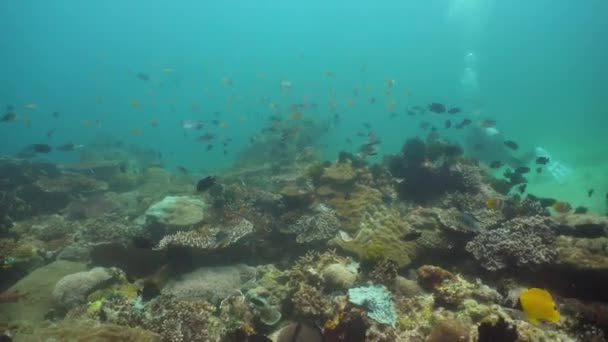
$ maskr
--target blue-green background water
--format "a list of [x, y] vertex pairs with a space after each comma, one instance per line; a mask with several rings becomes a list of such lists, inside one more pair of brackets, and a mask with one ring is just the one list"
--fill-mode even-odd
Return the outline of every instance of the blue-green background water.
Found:
[[[115, 1], [25, 1], [1, 1], [0, 7], [0, 105], [14, 105], [20, 121], [0, 124], [0, 154], [14, 154], [30, 143], [60, 144], [70, 141], [87, 146], [97, 136], [104, 135], [161, 151], [169, 168], [182, 165], [197, 172], [209, 172], [231, 165], [239, 150], [247, 145], [250, 137], [267, 125], [271, 102], [277, 104], [286, 116], [290, 104], [307, 101], [318, 103], [318, 108], [305, 110], [302, 118], [320, 120], [332, 118], [328, 104], [334, 92], [341, 123], [333, 126], [316, 148], [326, 159], [334, 159], [341, 149], [356, 150], [361, 138], [350, 146], [344, 139], [353, 137], [363, 122], [370, 122], [383, 143], [379, 154], [397, 152], [406, 137], [426, 134], [419, 129], [420, 121], [427, 120], [440, 127], [445, 118], [426, 119], [405, 115], [406, 108], [435, 101], [463, 107], [463, 115], [476, 121], [487, 116], [497, 120], [499, 129], [526, 149], [543, 146], [576, 171], [566, 185], [558, 186], [547, 177], [534, 178], [530, 188], [549, 195], [567, 196], [576, 203], [604, 211], [603, 195], [608, 189], [606, 177], [608, 146], [605, 135], [608, 122], [606, 92], [608, 81], [608, 2], [601, 0], [573, 1], [562, 0], [508, 1], [471, 0], [421, 1]], [[212, 120], [214, 111], [220, 111], [227, 128], [211, 127], [214, 133], [233, 139], [228, 156], [219, 147], [206, 153], [192, 131], [185, 136], [180, 121], [190, 119]], [[55, 152], [38, 158], [64, 162], [76, 161], [78, 155]], [[477, 77], [477, 86], [462, 81], [466, 66], [472, 67]], [[389, 96], [384, 94], [386, 80], [396, 80]], [[597, 198], [585, 198], [589, 187], [597, 188]], [[459, 140], [464, 132], [447, 131], [446, 136]], [[151, 76], [149, 83], [135, 77], [139, 71]], [[292, 82], [290, 91], [281, 91], [280, 81]], [[386, 105], [393, 102], [397, 117], [391, 117]], [[475, 55], [474, 62], [464, 57], [471, 51]], [[158, 119], [158, 127], [150, 126], [150, 119]], [[142, 130], [140, 135], [129, 134], [132, 129]], [[48, 130], [56, 130], [52, 138], [46, 137]], [[232, 86], [227, 86], [223, 79], [232, 79]], [[135, 100], [140, 104], [137, 109], [129, 103]], [[35, 103], [35, 111], [23, 107]], [[55, 110], [61, 114], [58, 119], [51, 116]], [[375, 104], [368, 103], [370, 97], [378, 98]]]

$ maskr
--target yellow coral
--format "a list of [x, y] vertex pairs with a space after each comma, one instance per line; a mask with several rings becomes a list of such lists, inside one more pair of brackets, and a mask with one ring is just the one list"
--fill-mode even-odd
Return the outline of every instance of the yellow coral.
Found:
[[400, 267], [404, 267], [410, 264], [411, 260], [417, 255], [417, 245], [415, 241], [405, 241], [401, 238], [405, 232], [411, 231], [411, 227], [407, 224], [397, 209], [378, 206], [373, 208], [373, 214], [367, 214], [360, 226], [361, 228], [353, 239], [345, 240], [339, 236], [331, 240], [330, 243], [337, 245], [343, 249], [359, 256], [360, 258], [375, 259], [381, 258], [393, 261]]

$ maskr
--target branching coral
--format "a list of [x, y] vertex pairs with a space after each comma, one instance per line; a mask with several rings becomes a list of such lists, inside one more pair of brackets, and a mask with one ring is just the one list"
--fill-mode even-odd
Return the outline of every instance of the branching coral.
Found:
[[482, 232], [466, 245], [466, 250], [474, 255], [484, 268], [494, 271], [512, 266], [533, 268], [536, 266], [553, 262], [556, 257], [556, 252], [552, 246], [555, 239], [554, 230], [557, 224], [551, 218], [538, 216], [523, 218], [516, 218], [502, 224], [499, 228]]
[[232, 224], [228, 224], [220, 227], [215, 227], [203, 226], [196, 230], [188, 231], [179, 231], [173, 234], [163, 237], [157, 247], [162, 249], [172, 246], [194, 248], [204, 250], [212, 250], [229, 246], [236, 243], [243, 238], [252, 233], [254, 228], [252, 223], [245, 219], [242, 219]]

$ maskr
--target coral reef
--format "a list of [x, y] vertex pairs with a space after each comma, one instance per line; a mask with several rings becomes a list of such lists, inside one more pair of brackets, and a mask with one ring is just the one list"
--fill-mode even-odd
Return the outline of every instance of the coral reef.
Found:
[[206, 207], [206, 203], [199, 198], [184, 196], [168, 196], [149, 207], [142, 219], [144, 224], [160, 225], [170, 230], [190, 227], [199, 224], [203, 221]]
[[240, 288], [249, 281], [255, 280], [256, 274], [255, 268], [240, 264], [242, 265], [224, 266], [204, 267], [184, 275], [178, 280], [172, 280], [167, 283], [161, 293], [174, 296], [179, 300], [203, 299], [215, 304], [219, 304], [224, 299]]
[[396, 322], [397, 317], [391, 293], [383, 285], [374, 285], [372, 286], [359, 287], [349, 289], [348, 296], [350, 302], [365, 307], [367, 310], [367, 315], [371, 318], [380, 323], [394, 326]]
[[254, 230], [253, 224], [245, 219], [241, 219], [240, 221], [222, 226], [202, 226], [196, 230], [186, 231], [179, 231], [173, 234], [167, 235], [162, 238], [158, 244], [158, 248], [164, 249], [170, 247], [187, 247], [202, 250], [213, 250], [227, 247], [232, 245], [251, 234]]
[[400, 268], [409, 265], [416, 256], [417, 250], [417, 246], [415, 241], [407, 241], [401, 237], [408, 232], [412, 230], [395, 208], [378, 207], [373, 213], [365, 215], [365, 219], [361, 224], [360, 229], [354, 238], [352, 238], [345, 234], [340, 234], [335, 238], [331, 240], [331, 243], [338, 246], [347, 251], [355, 254], [360, 258], [367, 260], [376, 260], [387, 259], [395, 262]]
[[329, 265], [322, 270], [322, 277], [325, 285], [330, 288], [340, 289], [344, 290], [348, 289], [353, 286], [357, 278], [357, 273], [342, 263], [334, 263]]
[[516, 218], [505, 222], [495, 229], [482, 232], [466, 245], [466, 250], [476, 258], [484, 268], [492, 271], [510, 267], [525, 267], [532, 268], [553, 262], [556, 257], [556, 252], [551, 245], [555, 240], [554, 230], [557, 224], [552, 218], [537, 216], [524, 218]]
[[57, 304], [63, 309], [69, 309], [77, 305], [86, 303], [87, 296], [97, 289], [105, 287], [112, 282], [116, 282], [120, 275], [120, 271], [116, 269], [108, 269], [100, 267], [96, 267], [88, 271], [80, 272], [68, 275], [64, 277], [56, 283], [52, 293]]
[[299, 218], [296, 222], [282, 231], [284, 232], [296, 235], [296, 243], [310, 243], [312, 242], [327, 240], [335, 236], [341, 226], [339, 220], [332, 209], [323, 204], [320, 204], [316, 206], [311, 214], [306, 214]]
[[387, 163], [392, 175], [403, 179], [398, 186], [399, 197], [422, 203], [428, 202], [449, 191], [476, 192], [482, 188], [482, 176], [478, 168], [461, 161], [462, 148], [439, 140], [432, 140], [425, 142], [417, 138], [406, 141], [402, 148], [401, 154], [387, 158]]

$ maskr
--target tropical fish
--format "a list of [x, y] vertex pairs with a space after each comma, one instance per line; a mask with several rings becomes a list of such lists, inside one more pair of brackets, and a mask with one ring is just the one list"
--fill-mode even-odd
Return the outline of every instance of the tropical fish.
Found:
[[501, 210], [504, 206], [504, 200], [500, 198], [496, 197], [490, 197], [492, 198], [488, 198], [485, 202], [486, 208], [496, 210]]
[[525, 166], [520, 166], [515, 169], [514, 172], [520, 174], [525, 174], [530, 172], [530, 168]]
[[536, 159], [536, 164], [542, 165], [546, 165], [549, 161], [550, 159], [548, 157], [544, 157], [542, 156], [537, 158]]
[[574, 211], [574, 213], [579, 214], [586, 214], [588, 212], [588, 208], [583, 206], [581, 206], [577, 207]]
[[567, 202], [563, 201], [556, 201], [552, 206], [552, 207], [556, 212], [561, 213], [566, 213], [572, 210], [572, 206]]
[[147, 74], [142, 72], [138, 72], [136, 75], [137, 78], [143, 81], [150, 81], [150, 76]]
[[594, 189], [589, 189], [587, 192], [588, 197], [592, 197], [592, 196], [594, 193]]
[[443, 113], [447, 110], [446, 109], [445, 105], [438, 103], [432, 103], [427, 106], [427, 107], [429, 111], [436, 113]]
[[454, 107], [450, 108], [447, 112], [450, 114], [456, 114], [462, 111], [461, 110], [461, 109], [457, 107]]
[[495, 126], [496, 124], [496, 120], [487, 118], [489, 119], [484, 119], [480, 122], [480, 126], [483, 128], [490, 128]]
[[208, 176], [198, 181], [196, 188], [197, 193], [198, 192], [203, 192], [207, 190], [211, 187], [216, 183], [216, 179], [215, 176]]
[[519, 149], [518, 148], [518, 144], [511, 140], [508, 140], [504, 142], [504, 145], [510, 149], [515, 150]]
[[23, 106], [25, 107], [24, 108], [28, 109], [29, 110], [34, 110], [38, 109], [38, 106], [35, 104], [27, 104]]
[[8, 112], [0, 118], [0, 122], [13, 122], [17, 120], [17, 114], [13, 112]]
[[199, 120], [183, 120], [182, 123], [182, 128], [186, 129], [190, 129], [199, 130], [204, 126], [203, 122]]
[[491, 167], [489, 168], [497, 169], [503, 166], [504, 165], [502, 161], [496, 160], [497, 161], [492, 161], [489, 166]]
[[28, 149], [29, 150], [36, 153], [41, 153], [45, 154], [51, 152], [52, 148], [47, 144], [33, 144], [29, 146]]
[[70, 142], [56, 147], [57, 150], [65, 152], [73, 151], [79, 148], [81, 148], [85, 146], [83, 145], [78, 145]]
[[544, 320], [552, 322], [557, 322], [561, 319], [555, 303], [551, 295], [547, 290], [538, 288], [531, 288], [521, 292], [519, 296], [519, 300], [526, 316], [532, 324], [539, 325], [539, 320]]

